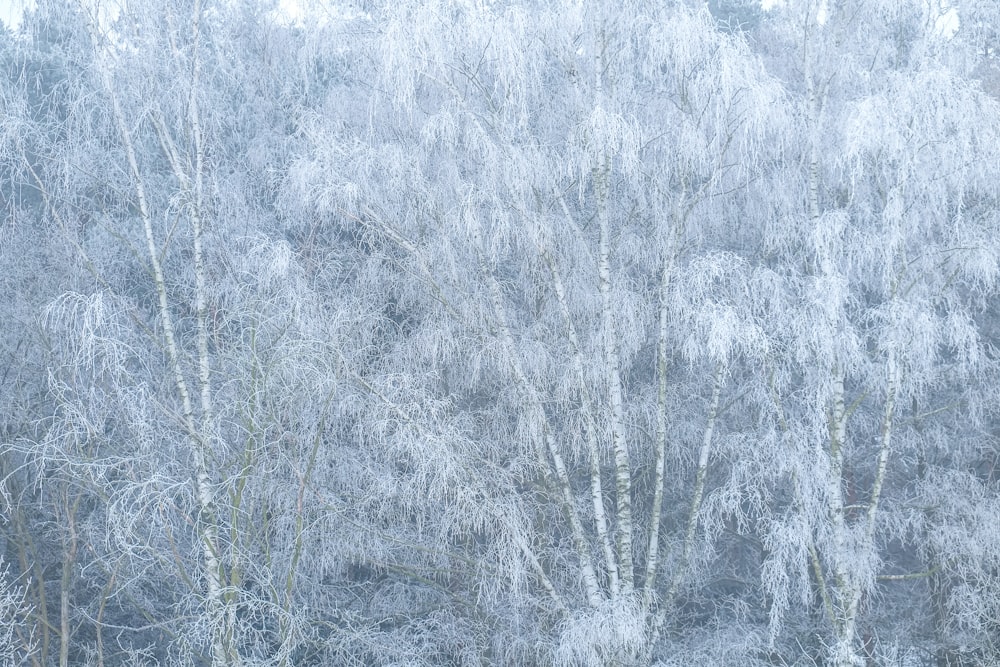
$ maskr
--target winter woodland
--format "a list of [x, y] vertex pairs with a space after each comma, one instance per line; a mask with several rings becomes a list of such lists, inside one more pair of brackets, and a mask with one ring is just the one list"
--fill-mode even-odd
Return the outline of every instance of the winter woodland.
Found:
[[278, 667], [319, 666], [963, 666], [1000, 665], [1000, 6], [992, 0], [360, 0], [291, 3], [259, 0], [39, 0], [18, 26], [0, 31], [0, 664], [14, 665]]

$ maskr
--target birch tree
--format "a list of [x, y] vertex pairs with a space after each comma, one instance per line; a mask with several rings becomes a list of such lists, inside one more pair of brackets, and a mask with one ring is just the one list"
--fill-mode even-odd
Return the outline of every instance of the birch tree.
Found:
[[[38, 209], [67, 247], [81, 279], [43, 308], [36, 299], [34, 317], [48, 339], [48, 404], [36, 406], [35, 429], [5, 433], [5, 482], [27, 479], [40, 498], [61, 498], [50, 523], [68, 535], [59, 603], [44, 609], [46, 581], [38, 582], [40, 661], [47, 661], [46, 642], [55, 618], [61, 664], [81, 660], [87, 650], [99, 661], [193, 660], [206, 653], [214, 664], [287, 664], [315, 639], [301, 609], [299, 570], [310, 524], [303, 505], [333, 398], [332, 379], [331, 340], [341, 334], [316, 322], [305, 283], [292, 281], [297, 265], [289, 267], [288, 243], [274, 238], [277, 196], [267, 174], [279, 171], [287, 126], [260, 126], [256, 121], [280, 110], [283, 84], [228, 60], [224, 47], [237, 42], [245, 57], [288, 58], [279, 28], [259, 23], [261, 14], [235, 10], [225, 18], [259, 30], [251, 47], [196, 4], [183, 8], [133, 7], [110, 17], [101, 6], [62, 7], [93, 59], [68, 97], [67, 133], [51, 135], [44, 119], [20, 117], [27, 134], [11, 133], [10, 150], [20, 186], [38, 194]], [[30, 495], [5, 495], [25, 524], [18, 536], [25, 578], [44, 570], [44, 553], [30, 548]], [[240, 108], [240, 96], [268, 94], [253, 110]], [[300, 399], [294, 424], [275, 410]], [[20, 80], [10, 90], [15, 101], [35, 82]], [[318, 391], [326, 398], [315, 405], [301, 397]], [[212, 76], [202, 79], [201, 61], [210, 60]], [[155, 651], [145, 648], [156, 632]], [[261, 171], [246, 171], [246, 160]]]
[[[331, 221], [367, 238], [404, 272], [379, 287], [393, 296], [408, 331], [383, 352], [386, 371], [362, 382], [394, 412], [411, 414], [407, 404], [432, 404], [462, 426], [463, 443], [413, 457], [402, 435], [378, 444], [389, 458], [414, 458], [414, 477], [450, 474], [440, 482], [460, 494], [456, 503], [432, 504], [424, 512], [468, 517], [451, 531], [483, 533], [490, 549], [480, 550], [479, 588], [502, 575], [524, 592], [495, 590], [486, 603], [520, 610], [506, 622], [529, 613], [539, 618], [544, 659], [569, 664], [649, 662], [665, 627], [678, 627], [688, 589], [708, 577], [709, 544], [742, 509], [733, 488], [740, 475], [720, 480], [709, 472], [725, 433], [720, 422], [728, 382], [766, 349], [758, 314], [744, 301], [767, 277], [711, 243], [713, 218], [755, 174], [772, 125], [766, 111], [781, 95], [740, 42], [718, 31], [706, 11], [683, 7], [632, 7], [613, 17], [597, 5], [479, 6], [468, 3], [422, 3], [395, 7], [381, 26], [379, 88], [370, 103], [380, 112], [371, 126], [341, 131], [372, 138], [345, 152], [335, 129], [340, 119], [316, 119], [313, 155], [297, 167], [304, 194]], [[721, 266], [734, 262], [740, 278], [724, 277]], [[525, 660], [531, 655], [506, 653], [503, 662]], [[520, 639], [501, 635], [510, 652]]]
[[[777, 521], [766, 540], [772, 553], [763, 570], [775, 602], [771, 610], [773, 624], [787, 603], [790, 564], [798, 560], [803, 595], [816, 597], [828, 627], [828, 661], [841, 666], [886, 657], [894, 648], [875, 599], [889, 599], [912, 581], [935, 582], [940, 562], [934, 557], [922, 564], [903, 557], [908, 549], [926, 552], [934, 530], [925, 506], [907, 489], [916, 474], [922, 493], [951, 492], [928, 487], [928, 451], [945, 443], [928, 436], [926, 418], [932, 414], [940, 430], [969, 443], [977, 441], [980, 383], [993, 376], [978, 322], [979, 295], [993, 288], [997, 254], [990, 227], [994, 225], [989, 156], [995, 147], [992, 100], [944, 66], [938, 55], [947, 48], [932, 7], [916, 3], [789, 3], [775, 18], [803, 58], [797, 66], [785, 60], [779, 65], [794, 81], [802, 150], [785, 158], [787, 182], [800, 184], [799, 201], [784, 212], [801, 230], [790, 234], [789, 252], [806, 259], [799, 278], [802, 319], [789, 322], [787, 357], [797, 364], [775, 374], [775, 414], [790, 452], [787, 474], [795, 492], [785, 518]], [[960, 456], [961, 447], [948, 438], [949, 456]]]

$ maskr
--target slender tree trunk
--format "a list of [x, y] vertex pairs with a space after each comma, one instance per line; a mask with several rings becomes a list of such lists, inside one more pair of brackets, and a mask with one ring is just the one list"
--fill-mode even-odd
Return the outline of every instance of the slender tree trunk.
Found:
[[[206, 605], [211, 627], [213, 664], [229, 666], [238, 663], [238, 656], [232, 644], [232, 617], [227, 611], [222, 564], [220, 558], [216, 507], [208, 461], [211, 455], [209, 435], [200, 428], [195, 417], [191, 395], [181, 365], [181, 351], [176, 338], [172, 313], [169, 305], [165, 278], [153, 229], [152, 211], [149, 205], [143, 177], [139, 167], [131, 130], [125, 118], [111, 75], [110, 56], [102, 52], [99, 28], [94, 19], [89, 26], [95, 56], [99, 61], [104, 60], [100, 72], [105, 90], [111, 101], [113, 113], [126, 156], [129, 173], [132, 179], [145, 237], [147, 256], [152, 270], [165, 346], [173, 373], [173, 381], [182, 409], [182, 422], [187, 432], [193, 458], [193, 481], [199, 508], [197, 527], [202, 549], [203, 573], [207, 584]], [[199, 376], [203, 402], [208, 391], [206, 357], [199, 356]], [[202, 318], [199, 328], [199, 348], [204, 335]], [[196, 27], [201, 4], [196, 1]], [[212, 417], [202, 414], [202, 427]], [[200, 225], [196, 230], [196, 237], [200, 237]]]
[[60, 646], [59, 663], [60, 667], [69, 667], [69, 652], [71, 636], [70, 617], [70, 597], [78, 546], [75, 519], [80, 500], [76, 498], [71, 502], [68, 496], [64, 498], [64, 508], [66, 512], [66, 529], [68, 533], [64, 547], [61, 578], [60, 583]]
[[653, 596], [658, 571], [659, 541], [665, 478], [665, 464], [667, 444], [667, 375], [668, 329], [669, 312], [668, 303], [673, 257], [668, 253], [663, 263], [661, 274], [657, 355], [657, 373], [658, 385], [656, 422], [657, 426], [656, 454], [654, 470], [654, 495], [650, 519], [646, 568], [643, 586], [643, 609], [648, 613], [652, 606]]
[[672, 600], [676, 594], [689, 563], [694, 544], [695, 533], [699, 520], [699, 513], [704, 497], [705, 483], [712, 447], [715, 428], [719, 411], [724, 369], [721, 361], [717, 366], [713, 379], [713, 390], [708, 419], [699, 453], [695, 484], [685, 535], [682, 554], [677, 570], [674, 574], [668, 594], [667, 599]]
[[695, 486], [692, 497], [681, 555], [671, 579], [669, 588], [658, 612], [653, 620], [653, 626], [646, 656], [645, 664], [651, 663], [652, 651], [659, 639], [666, 616], [686, 574], [694, 544], [695, 535], [699, 520], [699, 515], [704, 496], [705, 482], [719, 410], [724, 371], [723, 364], [719, 362], [713, 375], [713, 388], [707, 423], [703, 433], [696, 472]]
[[471, 224], [477, 250], [480, 254], [480, 271], [490, 291], [490, 299], [496, 318], [501, 339], [515, 378], [525, 395], [539, 443], [536, 447], [539, 457], [539, 464], [544, 472], [549, 475], [549, 465], [545, 458], [546, 452], [555, 470], [555, 483], [561, 496], [563, 508], [569, 521], [588, 601], [593, 606], [598, 605], [603, 599], [583, 525], [578, 513], [567, 467], [560, 451], [537, 391], [525, 373], [510, 328], [499, 284], [489, 270], [482, 258], [484, 245], [478, 221], [472, 220]]
[[[588, 383], [585, 376], [584, 363], [578, 335], [572, 319], [567, 301], [565, 287], [560, 273], [554, 259], [545, 247], [540, 249], [552, 276], [553, 286], [570, 343], [574, 369], [579, 385], [590, 471], [591, 498], [595, 520], [596, 530], [604, 552], [610, 591], [613, 598], [619, 594], [620, 583], [618, 561], [614, 551], [604, 500], [604, 486], [601, 468], [597, 429], [594, 419], [594, 409], [591, 401]], [[564, 215], [572, 225], [572, 216], [563, 198], [559, 197]]]
[[600, 233], [598, 263], [599, 283], [602, 302], [602, 319], [605, 373], [609, 393], [612, 441], [615, 461], [616, 509], [618, 524], [618, 557], [622, 590], [622, 594], [630, 594], [634, 586], [634, 571], [632, 537], [633, 533], [631, 487], [631, 463], [624, 431], [624, 402], [621, 381], [620, 362], [614, 323], [614, 306], [611, 293], [610, 244], [610, 224], [608, 212], [610, 165], [606, 163], [595, 175], [595, 181]]

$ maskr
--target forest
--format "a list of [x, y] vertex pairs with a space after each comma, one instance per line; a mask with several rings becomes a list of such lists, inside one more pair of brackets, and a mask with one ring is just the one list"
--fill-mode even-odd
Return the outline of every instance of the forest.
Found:
[[1000, 3], [992, 0], [549, 0], [39, 0], [0, 33], [0, 665], [51, 666], [970, 667], [1000, 665]]

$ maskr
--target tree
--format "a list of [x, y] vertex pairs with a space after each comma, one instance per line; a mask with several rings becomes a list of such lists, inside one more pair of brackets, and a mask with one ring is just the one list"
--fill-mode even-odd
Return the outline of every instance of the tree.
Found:
[[[300, 165], [306, 195], [335, 223], [364, 238], [404, 272], [384, 275], [377, 290], [393, 295], [391, 319], [402, 333], [362, 381], [390, 412], [374, 411], [376, 422], [439, 420], [462, 424], [461, 439], [422, 445], [415, 453], [409, 428], [379, 433], [372, 445], [388, 460], [404, 459], [413, 477], [428, 480], [399, 501], [430, 497], [421, 514], [444, 524], [455, 543], [477, 535], [480, 588], [504, 573], [512, 582], [481, 603], [508, 612], [502, 627], [523, 633], [520, 616], [538, 617], [538, 640], [498, 634], [491, 654], [504, 663], [538, 659], [572, 664], [647, 661], [669, 617], [679, 629], [700, 613], [687, 590], [707, 579], [711, 545], [729, 520], [741, 521], [741, 469], [709, 492], [709, 462], [731, 433], [722, 430], [723, 391], [764, 352], [760, 315], [738, 301], [767, 277], [715, 246], [710, 222], [756, 174], [774, 120], [763, 112], [781, 96], [739, 39], [720, 32], [704, 9], [632, 7], [613, 17], [595, 5], [536, 7], [421, 2], [396, 8], [383, 29], [381, 78], [375, 108], [387, 110], [368, 127], [340, 130], [338, 117], [316, 137], [314, 157]], [[371, 138], [350, 152], [326, 150], [344, 131]], [[512, 652], [525, 644], [545, 647], [542, 655]], [[447, 489], [462, 489], [455, 503], [436, 499]], [[737, 276], [725, 276], [721, 267], [736, 260]]]
[[[220, 664], [267, 659], [284, 665], [314, 639], [301, 614], [296, 570], [308, 522], [301, 505], [331, 401], [302, 410], [293, 435], [274, 408], [303, 399], [331, 367], [310, 355], [319, 353], [304, 293], [289, 299], [287, 252], [268, 171], [279, 173], [287, 136], [281, 86], [242, 66], [234, 72], [223, 48], [240, 34], [225, 19], [241, 20], [258, 43], [240, 43], [246, 57], [287, 58], [283, 38], [247, 8], [234, 8], [232, 16], [207, 18], [196, 4], [187, 8], [134, 6], [116, 18], [84, 5], [61, 15], [80, 31], [94, 60], [75, 80], [81, 87], [66, 94], [69, 118], [58, 123], [25, 115], [19, 118], [29, 133], [12, 133], [12, 158], [22, 185], [37, 196], [38, 214], [57, 228], [50, 235], [66, 242], [84, 280], [29, 304], [47, 339], [47, 403], [33, 408], [36, 429], [5, 433], [6, 482], [20, 482], [57, 502], [45, 519], [62, 540], [60, 609], [45, 611], [47, 582], [39, 576], [36, 615], [43, 641], [33, 659], [46, 662], [48, 631], [57, 627], [61, 664], [90, 651], [98, 660], [195, 659], [206, 650]], [[49, 554], [30, 546], [32, 496], [11, 491], [24, 576], [48, 570]], [[241, 111], [239, 98], [268, 93], [255, 118]], [[215, 78], [199, 79], [199, 60], [210, 60]], [[14, 99], [31, 99], [21, 78], [11, 88]], [[107, 625], [114, 627], [117, 646], [107, 646]], [[168, 53], [170, 58], [153, 61], [142, 53]], [[233, 121], [251, 121], [234, 136]], [[249, 265], [240, 256], [244, 252], [264, 265]], [[50, 134], [51, 126], [72, 128], [72, 132]], [[152, 81], [167, 84], [150, 94]]]
[[[800, 303], [806, 304], [807, 319], [787, 323], [785, 369], [775, 371], [777, 417], [790, 449], [788, 473], [796, 493], [786, 516], [767, 538], [774, 560], [764, 568], [775, 601], [787, 601], [790, 563], [799, 562], [799, 591], [816, 590], [830, 629], [830, 660], [837, 665], [855, 664], [863, 652], [884, 661], [894, 648], [882, 639], [887, 621], [876, 599], [888, 599], [914, 579], [930, 583], [928, 607], [942, 608], [939, 572], [943, 560], [965, 561], [956, 542], [940, 551], [933, 535], [960, 517], [937, 512], [941, 496], [959, 497], [963, 494], [930, 471], [939, 464], [949, 468], [965, 455], [955, 437], [978, 449], [983, 409], [976, 395], [993, 380], [992, 361], [982, 334], [980, 295], [993, 289], [997, 254], [991, 232], [995, 205], [983, 157], [994, 149], [993, 101], [942, 64], [939, 54], [948, 47], [930, 8], [919, 3], [788, 4], [786, 25], [776, 21], [775, 28], [789, 30], [803, 61], [791, 72], [787, 60], [777, 64], [796, 85], [789, 90], [797, 99], [801, 151], [783, 158], [784, 166], [800, 165], [784, 181], [799, 184], [798, 202], [782, 212], [804, 230], [789, 239], [787, 262], [802, 257]], [[915, 644], [926, 635], [924, 621], [908, 617]], [[980, 545], [992, 543], [992, 537], [979, 533]], [[922, 564], [907, 554], [924, 553]]]

